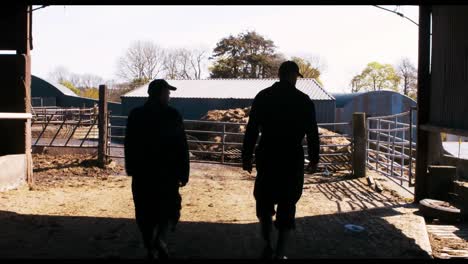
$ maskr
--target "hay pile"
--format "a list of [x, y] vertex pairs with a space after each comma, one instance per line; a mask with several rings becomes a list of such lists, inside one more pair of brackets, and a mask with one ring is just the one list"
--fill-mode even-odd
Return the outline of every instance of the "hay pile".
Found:
[[[241, 108], [222, 110], [214, 110], [208, 111], [206, 115], [201, 118], [202, 121], [224, 122], [235, 123], [225, 126], [225, 131], [229, 133], [245, 133], [247, 123], [249, 119], [250, 107], [245, 108]], [[220, 143], [222, 140], [222, 134], [210, 134], [188, 133], [188, 138], [192, 140], [209, 141]], [[214, 144], [190, 143], [190, 150], [211, 151], [222, 152], [222, 144]], [[215, 131], [219, 132], [223, 131], [223, 124], [191, 124], [186, 129], [209, 131]], [[350, 143], [348, 139], [344, 137], [332, 137], [334, 138], [321, 137], [320, 139], [321, 145], [327, 145], [331, 144], [336, 145], [344, 145]], [[224, 152], [230, 154], [226, 156], [229, 159], [238, 159], [240, 156], [241, 145], [226, 145]], [[347, 152], [351, 151], [350, 147], [336, 146], [338, 147], [322, 147], [322, 153]], [[243, 135], [235, 135], [227, 134], [225, 138], [225, 142], [238, 143], [243, 143]], [[319, 127], [319, 131], [320, 135], [340, 135], [336, 133], [324, 128]], [[219, 155], [193, 153], [197, 156], [205, 158], [210, 156], [219, 159]]]

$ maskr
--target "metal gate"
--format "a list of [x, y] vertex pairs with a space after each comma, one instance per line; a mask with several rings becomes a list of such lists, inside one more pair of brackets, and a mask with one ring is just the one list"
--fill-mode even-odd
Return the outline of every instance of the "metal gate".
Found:
[[416, 156], [416, 120], [416, 108], [411, 108], [410, 110], [399, 114], [367, 118], [367, 130], [368, 134], [367, 147], [367, 163], [368, 167], [393, 180], [404, 187], [413, 187], [415, 183], [414, 180]]
[[96, 148], [98, 144], [98, 114], [96, 108], [69, 108], [47, 107], [34, 107], [32, 113], [31, 129], [32, 137], [32, 147], [69, 147], [92, 148]]
[[[241, 152], [245, 130], [247, 123], [241, 123], [212, 121], [192, 120], [184, 120], [185, 129], [190, 153], [190, 160], [196, 162], [217, 163], [229, 165], [241, 165]], [[331, 132], [341, 126], [350, 126], [350, 123], [321, 123], [319, 127], [328, 129], [328, 134], [319, 135], [322, 140], [319, 166], [325, 171], [352, 170], [352, 163], [353, 141], [349, 135], [343, 135]], [[123, 143], [127, 118], [126, 116], [114, 116], [110, 115], [109, 118], [107, 154], [109, 158], [124, 159], [124, 148]], [[305, 153], [307, 153], [307, 147], [306, 142], [303, 141]], [[307, 154], [305, 154], [307, 160]]]

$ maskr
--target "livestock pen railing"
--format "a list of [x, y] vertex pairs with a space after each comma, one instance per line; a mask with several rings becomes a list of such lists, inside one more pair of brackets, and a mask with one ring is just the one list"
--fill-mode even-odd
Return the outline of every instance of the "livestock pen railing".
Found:
[[98, 130], [98, 115], [95, 108], [78, 108], [34, 107], [32, 113], [31, 129], [32, 137], [32, 146], [51, 147], [80, 147], [85, 148], [89, 147], [93, 148], [97, 148]]
[[[184, 120], [191, 161], [201, 162], [216, 163], [231, 165], [241, 165], [241, 151], [246, 127], [246, 123], [225, 122], [194, 120]], [[347, 170], [352, 170], [352, 162], [353, 140], [349, 135], [339, 135], [323, 128], [328, 127], [333, 129], [338, 126], [350, 126], [350, 123], [321, 123], [319, 131], [325, 132], [320, 135], [321, 146], [320, 160], [319, 167], [326, 171]], [[124, 158], [123, 141], [125, 133], [126, 120], [127, 116], [110, 116], [108, 130], [109, 137], [107, 149], [107, 155], [111, 158]], [[306, 154], [307, 153], [307, 145], [305, 139], [303, 145]], [[305, 154], [305, 164], [309, 155]]]
[[409, 109], [411, 110], [398, 114], [367, 118], [367, 129], [368, 133], [367, 146], [367, 163], [368, 167], [394, 180], [403, 186], [406, 182], [408, 187], [414, 186], [415, 163], [416, 143], [416, 133], [415, 116], [416, 112], [414, 108]]

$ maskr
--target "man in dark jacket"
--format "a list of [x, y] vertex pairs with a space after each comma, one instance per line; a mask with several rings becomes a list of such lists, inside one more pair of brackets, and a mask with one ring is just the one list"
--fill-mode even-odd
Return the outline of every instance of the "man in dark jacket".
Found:
[[142, 234], [143, 241], [148, 253], [149, 258], [154, 258], [154, 249], [158, 252], [159, 258], [168, 258], [167, 239], [169, 225], [174, 229], [180, 217], [181, 199], [178, 187], [185, 186], [189, 179], [189, 158], [188, 147], [182, 118], [176, 109], [168, 106], [170, 90], [177, 90], [164, 80], [158, 78], [149, 84], [148, 90], [149, 98], [145, 104], [132, 110], [128, 117], [125, 140], [125, 166], [128, 175], [132, 176], [132, 190], [135, 207], [135, 215], [137, 224]]
[[[243, 169], [250, 173], [252, 169], [252, 162], [255, 145], [260, 131], [261, 136], [258, 146], [255, 150], [255, 156], [257, 172], [254, 190], [254, 196], [256, 200], [256, 214], [260, 221], [263, 237], [266, 243], [263, 253], [263, 257], [285, 258], [285, 252], [286, 242], [291, 230], [295, 228], [295, 218], [296, 204], [302, 194], [304, 178], [304, 153], [302, 145], [304, 136], [307, 135], [308, 154], [310, 162], [307, 168], [308, 172], [315, 172], [319, 161], [319, 142], [318, 129], [316, 121], [314, 104], [308, 96], [295, 88], [298, 76], [302, 76], [296, 63], [287, 60], [279, 68], [279, 81], [258, 93], [253, 102], [244, 139], [242, 153]], [[276, 213], [275, 226], [279, 232], [276, 250], [274, 253], [271, 240], [272, 224], [272, 216]], [[274, 205], [278, 205], [275, 213]]]

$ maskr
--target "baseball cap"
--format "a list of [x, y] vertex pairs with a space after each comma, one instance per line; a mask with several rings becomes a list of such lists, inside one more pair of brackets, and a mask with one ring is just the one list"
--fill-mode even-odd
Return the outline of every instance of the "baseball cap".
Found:
[[173, 91], [177, 90], [177, 88], [168, 84], [168, 82], [163, 79], [154, 79], [148, 86], [148, 94], [152, 94], [158, 90], [163, 89], [165, 88]]
[[279, 74], [280, 76], [285, 74], [288, 73], [297, 73], [297, 75], [303, 78], [303, 76], [299, 71], [299, 66], [293, 61], [286, 61], [282, 63], [279, 68]]

